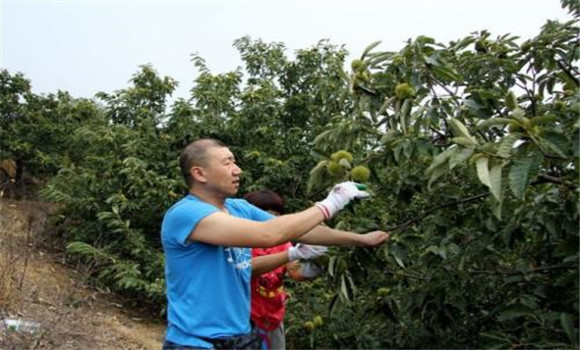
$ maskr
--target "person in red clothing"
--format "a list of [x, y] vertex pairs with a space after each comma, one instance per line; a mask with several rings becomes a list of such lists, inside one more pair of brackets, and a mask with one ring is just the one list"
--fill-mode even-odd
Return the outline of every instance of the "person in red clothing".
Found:
[[[324, 254], [327, 250], [326, 245], [353, 245], [369, 247], [375, 247], [390, 238], [388, 233], [379, 241], [375, 240], [372, 234], [360, 234], [332, 229], [324, 226], [320, 226], [324, 233], [324, 238], [313, 238], [307, 235], [294, 246], [290, 243], [268, 248], [252, 248], [251, 306], [251, 319], [264, 339], [263, 349], [285, 349], [285, 335], [283, 321], [285, 314], [285, 303], [287, 295], [283, 287], [284, 278], [287, 272], [290, 278], [300, 281], [310, 280], [320, 272], [313, 268], [318, 266], [307, 262]], [[274, 215], [283, 215], [285, 211], [283, 198], [276, 193], [268, 190], [249, 192], [244, 197], [249, 203]], [[258, 257], [262, 260], [260, 264], [253, 263]], [[311, 244], [321, 244], [326, 246], [316, 245]]]
[[[269, 349], [285, 349], [285, 335], [283, 321], [285, 314], [285, 303], [287, 296], [283, 286], [285, 275], [289, 270], [293, 272], [289, 276], [294, 279], [303, 280], [307, 279], [300, 275], [300, 263], [293, 258], [289, 258], [290, 262], [281, 265], [268, 272], [261, 274], [252, 274], [251, 283], [251, 319], [258, 328], [264, 339], [265, 347]], [[275, 192], [267, 190], [249, 192], [243, 197], [250, 203], [276, 216], [284, 214], [285, 210], [284, 200]], [[288, 255], [293, 255], [292, 251], [297, 249], [302, 251], [301, 257], [315, 258], [325, 253], [327, 247], [300, 244], [294, 248], [290, 242], [278, 246], [267, 248], [252, 248], [252, 258], [288, 251]]]

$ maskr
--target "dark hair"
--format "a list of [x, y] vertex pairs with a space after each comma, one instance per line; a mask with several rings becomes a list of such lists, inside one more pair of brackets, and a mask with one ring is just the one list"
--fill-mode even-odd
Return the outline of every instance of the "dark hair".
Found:
[[271, 210], [279, 213], [280, 214], [284, 214], [285, 210], [285, 204], [283, 198], [275, 192], [270, 190], [257, 190], [259, 191], [248, 192], [244, 197], [244, 199], [261, 209], [266, 210], [266, 211]]
[[189, 170], [194, 166], [202, 166], [206, 165], [207, 159], [207, 149], [214, 147], [226, 147], [226, 145], [219, 140], [207, 138], [208, 139], [198, 139], [188, 144], [181, 153], [179, 161], [182, 174], [188, 187], [191, 188], [193, 181]]

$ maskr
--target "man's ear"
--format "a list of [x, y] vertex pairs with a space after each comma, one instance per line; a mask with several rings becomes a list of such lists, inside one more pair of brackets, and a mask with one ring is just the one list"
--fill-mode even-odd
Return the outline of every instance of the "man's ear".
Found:
[[194, 166], [190, 168], [190, 174], [194, 181], [201, 183], [207, 183], [207, 179], [205, 175], [205, 172], [203, 168], [198, 166]]

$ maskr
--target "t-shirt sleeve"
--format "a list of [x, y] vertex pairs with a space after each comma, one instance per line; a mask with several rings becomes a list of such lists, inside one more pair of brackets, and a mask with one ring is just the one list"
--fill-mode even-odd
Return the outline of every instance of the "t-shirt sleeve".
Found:
[[257, 221], [267, 221], [272, 219], [276, 217], [272, 214], [257, 207], [253, 205], [248, 202], [246, 202], [248, 206], [248, 210], [250, 211], [250, 216], [252, 220]]
[[172, 209], [171, 211], [166, 214], [162, 224], [162, 233], [165, 243], [175, 245], [186, 246], [190, 243], [187, 240], [190, 235], [201, 220], [210, 215], [219, 211], [219, 209], [211, 205], [204, 203], [190, 202], [192, 203], [185, 203]]

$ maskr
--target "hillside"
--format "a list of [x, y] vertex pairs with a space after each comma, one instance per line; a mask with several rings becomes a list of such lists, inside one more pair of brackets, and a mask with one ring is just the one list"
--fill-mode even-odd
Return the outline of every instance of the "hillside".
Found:
[[[46, 219], [51, 208], [47, 203], [0, 199], [0, 349], [160, 349], [165, 326], [162, 319], [124, 307], [122, 300], [107, 291], [91, 287], [87, 284], [86, 273], [88, 267], [67, 265]], [[18, 320], [30, 326], [16, 329]]]

